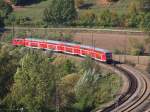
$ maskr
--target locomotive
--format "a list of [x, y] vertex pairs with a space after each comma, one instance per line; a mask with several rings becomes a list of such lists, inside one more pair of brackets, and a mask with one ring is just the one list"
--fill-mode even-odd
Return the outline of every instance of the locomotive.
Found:
[[111, 63], [112, 61], [112, 52], [109, 51], [109, 50], [98, 48], [93, 47], [84, 45], [77, 44], [65, 42], [60, 41], [48, 40], [39, 39], [31, 38], [14, 38], [12, 41], [12, 45], [17, 46], [21, 46], [33, 48], [49, 50], [52, 50], [56, 52], [60, 52], [74, 55], [83, 56], [81, 57], [90, 56], [92, 59], [97, 60], [102, 62]]

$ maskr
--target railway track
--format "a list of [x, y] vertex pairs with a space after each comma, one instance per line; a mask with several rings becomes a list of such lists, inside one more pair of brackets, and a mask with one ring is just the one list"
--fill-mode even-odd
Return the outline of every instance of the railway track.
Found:
[[[107, 107], [105, 107], [102, 111], [101, 109], [96, 111], [97, 112], [141, 112], [141, 109], [140, 107], [141, 105], [142, 104], [148, 100], [146, 99], [150, 97], [150, 85], [149, 87], [150, 82], [147, 76], [131, 67], [124, 64], [118, 64], [115, 66], [108, 65], [101, 63], [99, 63], [101, 66], [106, 67], [117, 73], [121, 74], [125, 76], [128, 82], [128, 83], [125, 82], [127, 87], [123, 93], [122, 91], [122, 93], [115, 102]], [[140, 108], [140, 110], [138, 110], [139, 108]], [[142, 112], [144, 112], [143, 110]]]
[[141, 107], [140, 109], [141, 104], [142, 104], [147, 101], [147, 99], [150, 95], [150, 87], [148, 86], [150, 83], [149, 79], [143, 74], [137, 70], [135, 70], [135, 69], [124, 64], [119, 64], [121, 65], [117, 65], [116, 67], [118, 70], [123, 72], [124, 74], [128, 79], [129, 83], [129, 87], [127, 91], [118, 98], [118, 100], [111, 105], [107, 107], [102, 110], [98, 110], [97, 112], [142, 112], [140, 111], [144, 112], [144, 110], [142, 111]]
[[123, 90], [120, 93], [119, 97], [116, 98], [116, 101], [113, 102], [102, 109], [96, 109], [96, 112], [149, 112], [148, 108], [146, 111], [142, 106], [143, 103], [148, 103], [147, 99], [150, 97], [150, 85], [149, 87], [150, 82], [149, 78], [144, 74], [140, 72], [134, 68], [129, 66], [125, 64], [118, 64], [115, 66], [102, 63], [98, 63], [101, 64], [99, 65], [106, 68], [110, 70], [116, 72], [114, 73], [120, 74], [121, 78], [122, 76], [124, 80]]

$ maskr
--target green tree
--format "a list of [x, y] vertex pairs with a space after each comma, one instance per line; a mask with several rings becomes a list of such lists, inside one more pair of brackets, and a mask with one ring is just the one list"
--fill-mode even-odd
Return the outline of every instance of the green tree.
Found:
[[74, 0], [52, 0], [48, 8], [45, 9], [43, 15], [44, 17], [43, 18], [44, 22], [48, 23], [46, 24], [59, 25], [68, 25], [72, 23], [75, 19], [77, 15], [76, 9], [75, 6]]
[[97, 21], [97, 17], [95, 13], [91, 11], [88, 11], [84, 13], [80, 16], [80, 24], [84, 26], [94, 26]]
[[69, 74], [73, 73], [77, 71], [76, 68], [75, 64], [73, 63], [74, 62], [69, 59], [64, 58], [66, 57], [61, 58], [63, 57], [59, 57], [55, 59], [53, 63], [54, 63], [55, 66], [57, 71], [56, 71], [58, 75], [59, 73], [60, 77], [62, 77]]
[[4, 21], [2, 15], [1, 17], [1, 12], [0, 15], [0, 27], [4, 27]]
[[75, 73], [67, 75], [61, 79], [59, 86], [60, 102], [60, 110], [62, 110], [64, 112], [74, 112], [73, 105], [76, 101], [76, 98], [74, 88], [77, 82], [80, 78], [80, 75]]
[[79, 8], [83, 3], [84, 5], [84, 0], [75, 0], [76, 9], [77, 8]]
[[98, 88], [100, 82], [99, 82], [101, 78], [101, 74], [97, 74], [95, 70], [93, 68], [92, 70], [88, 70], [84, 72], [84, 75], [80, 78], [75, 87], [75, 92], [77, 97], [77, 101], [74, 105], [75, 108], [80, 112], [87, 112], [91, 111], [94, 107], [94, 97], [96, 96], [92, 95], [96, 93], [94, 92], [97, 92], [97, 88]]
[[13, 10], [11, 5], [10, 5], [2, 0], [0, 0], [0, 11], [3, 17], [5, 17], [9, 15], [12, 11]]
[[142, 11], [149, 12], [150, 10], [150, 1], [148, 0], [139, 0], [140, 2], [140, 7]]
[[18, 68], [14, 78], [14, 84], [11, 91], [12, 91], [10, 95], [7, 97], [6, 101], [10, 107], [11, 108], [16, 109], [14, 108], [18, 108], [21, 106], [25, 108], [28, 112], [39, 112], [49, 110], [50, 112], [50, 107], [51, 109], [54, 107], [51, 107], [52, 95], [54, 90], [54, 80], [53, 67], [48, 60], [47, 56], [43, 54], [39, 53], [35, 51], [31, 51], [31, 52], [25, 55], [20, 62], [20, 67]]
[[110, 26], [111, 24], [111, 11], [107, 9], [108, 10], [103, 10], [100, 15], [99, 19], [99, 23], [100, 25], [105, 27], [106, 26]]
[[[150, 33], [150, 13], [145, 13], [143, 18], [140, 24], [141, 29], [147, 31], [145, 32]], [[149, 35], [150, 35], [150, 34], [149, 33]]]
[[143, 55], [145, 50], [145, 47], [143, 42], [141, 42], [135, 38], [129, 38], [130, 48], [130, 54], [133, 55]]
[[18, 66], [18, 62], [20, 59], [18, 51], [15, 51], [15, 49], [8, 45], [2, 45], [0, 49], [0, 99], [3, 99], [7, 94], [10, 90], [11, 85], [12, 87], [13, 77], [14, 75]]

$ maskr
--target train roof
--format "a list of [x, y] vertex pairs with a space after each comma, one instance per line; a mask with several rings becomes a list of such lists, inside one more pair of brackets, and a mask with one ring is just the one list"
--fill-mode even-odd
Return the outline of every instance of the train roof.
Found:
[[94, 49], [94, 50], [106, 53], [112, 53], [110, 51], [105, 49], [97, 48], [91, 46], [81, 45], [82, 44], [69, 43], [60, 41], [50, 40], [37, 39], [33, 38], [25, 38], [33, 41], [35, 40], [36, 41], [41, 41], [55, 44], [63, 44], [71, 46], [80, 46], [81, 48]]

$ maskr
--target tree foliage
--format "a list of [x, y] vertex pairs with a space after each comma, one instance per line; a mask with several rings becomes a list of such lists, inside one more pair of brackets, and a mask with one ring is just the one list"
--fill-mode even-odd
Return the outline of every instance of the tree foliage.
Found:
[[6, 17], [7, 16], [13, 11], [12, 6], [2, 0], [0, 0], [0, 10], [1, 16]]
[[28, 5], [33, 3], [37, 3], [43, 1], [47, 1], [45, 0], [12, 0], [12, 2], [16, 5]]
[[15, 82], [11, 91], [12, 91], [9, 97], [11, 97], [7, 100], [10, 100], [11, 98], [11, 103], [8, 105], [12, 106], [9, 108], [14, 108], [22, 106], [23, 107], [29, 112], [37, 112], [50, 109], [49, 105], [50, 103], [50, 99], [52, 98], [50, 93], [52, 93], [54, 84], [54, 80], [50, 80], [53, 79], [54, 79], [53, 68], [53, 67], [49, 62], [45, 55], [43, 55], [34, 51], [30, 53], [29, 53], [23, 57], [21, 61], [20, 62], [20, 68], [18, 68], [16, 73], [14, 77], [14, 82]]
[[144, 43], [139, 41], [138, 40], [134, 38], [130, 38], [129, 41], [131, 47], [130, 48], [130, 54], [133, 55], [143, 55], [145, 50], [144, 45]]
[[[78, 62], [77, 66], [74, 61], [61, 56], [57, 57], [39, 50], [32, 50], [27, 48], [21, 47], [16, 48], [11, 46], [5, 45], [0, 45], [0, 64], [1, 62], [0, 69], [0, 100], [2, 100], [2, 105], [0, 106], [1, 110], [9, 109], [19, 111], [22, 107], [25, 112], [53, 112], [57, 111], [66, 112], [66, 111], [73, 112], [87, 112], [93, 109], [103, 102], [105, 102], [111, 97], [110, 86], [105, 89], [105, 83], [107, 86], [109, 81], [114, 83], [115, 80], [111, 80], [112, 76], [107, 73], [103, 72], [101, 68], [90, 58], [86, 60], [82, 64]], [[105, 97], [104, 100], [100, 98]]]
[[3, 27], [4, 27], [4, 21], [2, 15], [1, 17], [1, 12], [0, 14], [0, 28]]
[[18, 61], [20, 60], [21, 56], [21, 55], [18, 50], [19, 49], [15, 49], [11, 47], [13, 46], [6, 45], [2, 45], [0, 49], [0, 99], [1, 99], [7, 95], [10, 90], [10, 88], [13, 82], [13, 78], [15, 73], [18, 66]]
[[47, 7], [44, 11], [43, 17], [44, 16], [43, 20], [48, 24], [59, 25], [68, 25], [72, 23], [75, 19], [77, 15], [77, 12], [76, 12], [74, 0], [52, 0], [48, 8]]
[[150, 1], [148, 0], [138, 0], [140, 1], [139, 4], [140, 2], [140, 7], [142, 11], [149, 12], [150, 10]]

